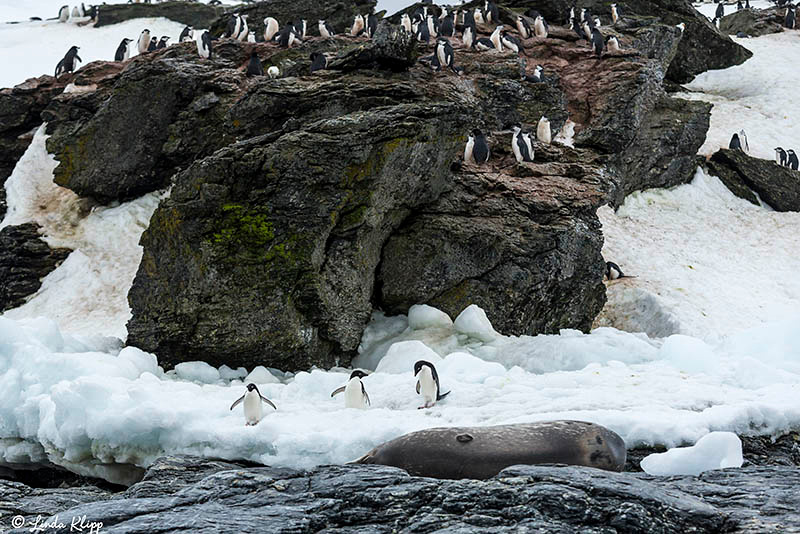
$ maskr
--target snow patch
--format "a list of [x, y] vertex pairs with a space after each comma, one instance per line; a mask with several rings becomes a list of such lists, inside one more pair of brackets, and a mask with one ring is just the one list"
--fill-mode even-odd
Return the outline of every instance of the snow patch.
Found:
[[649, 455], [642, 460], [640, 465], [647, 474], [667, 476], [672, 475], [698, 475], [704, 471], [743, 466], [742, 443], [739, 437], [731, 432], [712, 432], [702, 437], [694, 446], [689, 447], [675, 448], [663, 453], [657, 453]]

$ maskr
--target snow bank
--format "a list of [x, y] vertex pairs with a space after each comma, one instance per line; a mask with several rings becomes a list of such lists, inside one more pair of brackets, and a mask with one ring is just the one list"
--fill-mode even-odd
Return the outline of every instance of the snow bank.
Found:
[[126, 324], [131, 315], [127, 296], [142, 255], [139, 239], [163, 195], [154, 192], [135, 200], [112, 207], [92, 206], [74, 193], [53, 183], [53, 171], [58, 164], [53, 156], [47, 153], [45, 145], [47, 137], [44, 124], [36, 133], [31, 144], [5, 183], [8, 205], [8, 211], [0, 227], [34, 221], [42, 226], [45, 240], [51, 247], [66, 247], [74, 250], [65, 261], [45, 278], [39, 291], [20, 307], [6, 312], [3, 316], [16, 319], [44, 316], [52, 318], [66, 331], [87, 336], [100, 334], [125, 339], [127, 335]]
[[743, 463], [742, 442], [736, 434], [729, 432], [711, 432], [700, 439], [693, 447], [674, 448], [666, 452], [648, 455], [641, 462], [642, 469], [647, 473], [653, 475], [697, 475], [708, 470], [736, 467], [741, 467]]
[[[466, 426], [531, 422], [567, 418], [600, 423], [620, 434], [629, 446], [658, 443], [670, 447], [695, 442], [710, 432], [777, 433], [800, 425], [800, 406], [796, 402], [800, 379], [800, 315], [763, 326], [717, 345], [684, 336], [673, 336], [662, 342], [604, 327], [587, 335], [568, 330], [557, 336], [510, 337], [499, 334], [490, 342], [480, 342], [439, 326], [395, 332], [397, 322], [378, 315], [370, 333], [391, 346], [374, 371], [362, 380], [373, 404], [368, 410], [347, 410], [341, 398], [330, 398], [330, 393], [347, 382], [349, 369], [315, 370], [280, 376], [260, 366], [242, 380], [248, 370], [215, 369], [201, 362], [187, 362], [164, 374], [154, 356], [130, 347], [120, 351], [63, 333], [51, 319], [0, 319], [0, 436], [0, 463], [36, 463], [45, 458], [74, 471], [128, 484], [161, 454], [190, 454], [301, 468], [353, 460], [375, 446], [405, 433], [435, 426]], [[444, 390], [453, 392], [432, 409], [419, 411], [412, 366], [418, 358], [435, 362]], [[276, 404], [256, 427], [246, 427], [240, 410], [228, 410], [250, 381], [258, 383], [261, 393]], [[413, 337], [446, 341], [431, 346]]]

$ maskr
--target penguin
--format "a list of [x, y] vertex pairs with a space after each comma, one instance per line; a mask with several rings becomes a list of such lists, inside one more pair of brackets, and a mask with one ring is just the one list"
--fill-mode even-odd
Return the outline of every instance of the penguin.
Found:
[[618, 40], [615, 36], [611, 35], [606, 40], [606, 46], [608, 51], [612, 53], [616, 53], [620, 51], [620, 48]]
[[602, 24], [601, 20], [597, 17], [593, 20], [593, 27], [595, 28], [599, 28], [603, 25]]
[[551, 131], [550, 122], [548, 118], [542, 115], [537, 125], [537, 140], [544, 143], [549, 144], [551, 143]]
[[737, 0], [737, 8], [736, 6], [737, 11], [738, 11], [742, 10], [744, 6], [743, 5], [741, 0]]
[[239, 33], [241, 28], [242, 21], [238, 14], [239, 13], [234, 13], [229, 20], [224, 34], [222, 35], [227, 38], [237, 39]]
[[307, 37], [307, 20], [301, 19], [300, 21], [295, 23], [295, 32], [299, 40], [304, 41]]
[[485, 23], [485, 20], [482, 13], [480, 8], [476, 7], [473, 12], [473, 16], [475, 24], [480, 24]]
[[137, 49], [139, 54], [143, 54], [147, 52], [151, 38], [149, 29], [144, 29], [141, 33], [139, 38], [137, 42]]
[[474, 44], [475, 29], [474, 25], [465, 26], [462, 35], [461, 40], [464, 46], [468, 48], [472, 48]]
[[569, 26], [573, 26], [575, 22], [575, 8], [571, 6], [570, 10], [570, 14], [568, 20], [568, 24]]
[[613, 262], [607, 261], [606, 263], [604, 277], [609, 280], [614, 280], [622, 278], [636, 278], [633, 276], [628, 276], [624, 274], [619, 266]]
[[212, 59], [213, 53], [210, 32], [204, 31], [203, 33], [197, 36], [196, 43], [198, 53], [201, 58]]
[[275, 409], [277, 409], [275, 405], [268, 399], [262, 396], [255, 384], [250, 383], [246, 386], [247, 391], [230, 406], [231, 412], [238, 404], [243, 403], [243, 409], [247, 427], [256, 425], [260, 422], [263, 413], [262, 408], [262, 402], [267, 403]]
[[585, 40], [589, 41], [589, 38], [584, 30], [582, 25], [576, 20], [573, 20], [573, 26], [572, 28], [574, 32], [575, 32], [579, 39]]
[[595, 27], [592, 30], [592, 46], [596, 57], [600, 58], [605, 47], [605, 41], [603, 36], [599, 29]]
[[180, 35], [178, 42], [180, 43], [189, 41], [193, 40], [194, 34], [194, 29], [190, 26], [185, 26]]
[[533, 26], [535, 36], [545, 38], [548, 36], [549, 27], [547, 23], [540, 13], [534, 20], [534, 28]]
[[156, 37], [152, 37], [150, 42], [148, 46], [147, 52], [151, 52], [156, 50], [158, 42], [158, 41]]
[[251, 53], [246, 72], [247, 77], [254, 76], [263, 76], [263, 66], [255, 50], [251, 52]]
[[472, 26], [474, 30], [476, 23], [474, 16], [474, 12], [471, 10], [465, 10], [463, 18], [463, 24], [466, 28], [466, 26]]
[[426, 21], [427, 26], [430, 37], [436, 38], [438, 35], [438, 22], [432, 15], [428, 15]]
[[676, 26], [681, 32], [682, 34], [685, 30], [685, 23], [682, 22], [682, 23], [676, 25]]
[[505, 32], [501, 34], [501, 41], [502, 45], [512, 50], [517, 53], [524, 52], [523, 46], [520, 40], [511, 35]]
[[798, 158], [794, 150], [790, 149], [787, 152], [787, 166], [793, 170], [797, 171], [799, 166]]
[[750, 4], [750, 0], [745, 0], [745, 9], [749, 9], [751, 8]]
[[454, 71], [454, 51], [448, 39], [444, 37], [440, 37], [437, 42], [435, 56], [437, 57], [439, 65], [439, 71], [443, 67], [447, 67]]
[[70, 13], [68, 5], [65, 5], [60, 8], [58, 16], [58, 21], [62, 23], [66, 23], [69, 18]]
[[265, 31], [264, 32], [264, 39], [268, 42], [272, 40], [279, 31], [279, 23], [275, 18], [271, 17], [266, 17], [264, 20]]
[[72, 11], [71, 18], [74, 19], [81, 18], [82, 16], [79, 11], [79, 10], [78, 6], [74, 6]]
[[416, 386], [416, 393], [422, 395], [425, 402], [419, 409], [430, 408], [434, 406], [436, 402], [445, 398], [451, 392], [441, 394], [440, 383], [438, 375], [434, 366], [429, 362], [421, 360], [415, 363], [414, 368], [414, 375], [418, 378]]
[[247, 41], [249, 34], [249, 28], [247, 22], [248, 15], [246, 14], [239, 17], [241, 21], [241, 25], [240, 30], [236, 38], [241, 42]]
[[485, 1], [486, 23], [495, 23], [500, 20], [499, 13], [498, 9], [496, 4], [490, 0]]
[[587, 41], [589, 41], [590, 48], [592, 46], [593, 30], [593, 26], [590, 22], [584, 21], [581, 24], [582, 29], [584, 33], [587, 37]]
[[581, 9], [581, 14], [580, 21], [583, 22], [592, 23], [592, 19], [591, 14], [588, 10], [584, 8], [585, 9]]
[[345, 407], [349, 408], [366, 409], [371, 403], [362, 381], [367, 375], [362, 371], [358, 370], [354, 370], [351, 374], [347, 384], [338, 388], [331, 393], [332, 398], [338, 394], [344, 392], [345, 400]]
[[528, 132], [523, 132], [522, 137], [523, 141], [527, 149], [529, 157], [531, 162], [534, 161], [534, 151], [531, 138], [531, 134]]
[[612, 3], [610, 7], [611, 7], [611, 11], [612, 23], [615, 25], [618, 21], [620, 17], [620, 12], [616, 3]]
[[267, 73], [270, 78], [271, 79], [275, 79], [279, 77], [280, 76], [280, 72], [277, 66], [272, 65], [267, 69]]
[[78, 55], [79, 46], [72, 46], [65, 55], [63, 59], [59, 61], [55, 69], [55, 77], [58, 78], [63, 73], [71, 73], [78, 69], [78, 61], [83, 61]]
[[739, 131], [739, 136], [740, 142], [742, 149], [745, 153], [749, 153], [749, 145], [745, 131], [743, 129]]
[[162, 36], [158, 42], [156, 48], [157, 49], [162, 49], [167, 47], [167, 41], [171, 38], [168, 36]]
[[327, 58], [322, 53], [318, 52], [313, 52], [310, 56], [311, 61], [310, 72], [312, 74], [317, 71], [322, 70], [327, 68]]
[[473, 41], [474, 48], [480, 51], [491, 50], [496, 49], [495, 45], [490, 39], [481, 37]]
[[742, 149], [741, 144], [738, 133], [734, 133], [729, 143], [729, 149], [734, 150], [740, 150]]
[[418, 41], [422, 42], [429, 43], [430, 37], [429, 30], [427, 24], [421, 22], [417, 24], [416, 37]]
[[318, 28], [321, 36], [325, 38], [330, 38], [336, 35], [332, 27], [324, 20], [318, 20]]
[[411, 19], [408, 14], [403, 14], [401, 18], [401, 26], [405, 29], [407, 33], [411, 34], [412, 32], [412, 26]]
[[516, 125], [513, 127], [512, 144], [512, 151], [518, 163], [527, 162], [533, 162], [529, 150], [521, 134], [521, 130], [520, 126]]
[[724, 15], [724, 4], [720, 1], [716, 9], [715, 16], [716, 19], [720, 19], [725, 16]]
[[543, 81], [542, 76], [543, 69], [541, 65], [536, 65], [534, 72], [532, 75], [523, 74], [522, 80], [534, 83], [540, 83]]
[[297, 39], [294, 28], [291, 24], [286, 24], [278, 33], [276, 37], [278, 43], [281, 48], [291, 48]]
[[784, 22], [784, 26], [789, 29], [794, 29], [796, 25], [796, 14], [794, 9], [791, 6], [787, 7], [787, 11]]
[[713, 23], [716, 29], [719, 30], [720, 30], [720, 19], [715, 17], [713, 20]]
[[454, 20], [455, 14], [442, 18], [441, 20], [439, 32], [439, 35], [443, 37], [448, 37], [452, 38], [455, 34], [455, 24]]
[[359, 14], [355, 16], [353, 25], [350, 32], [351, 36], [355, 37], [359, 35], [363, 32], [364, 28], [364, 19], [362, 15]]
[[498, 52], [502, 52], [502, 45], [500, 33], [504, 29], [504, 25], [498, 25], [493, 32], [490, 37], [491, 42], [493, 43], [494, 47]]
[[532, 31], [530, 25], [527, 20], [520, 15], [518, 15], [516, 19], [516, 24], [518, 32], [523, 39], [529, 39], [532, 35]]
[[482, 164], [487, 162], [490, 156], [490, 152], [488, 144], [484, 135], [476, 128], [468, 138], [465, 150], [464, 159], [466, 163], [475, 164]]
[[133, 41], [125, 37], [121, 42], [116, 51], [114, 59], [116, 61], [126, 61], [129, 57], [129, 43]]
[[774, 149], [776, 153], [776, 163], [777, 163], [781, 166], [786, 166], [787, 160], [787, 154], [785, 150], [780, 147], [777, 147]]
[[246, 40], [250, 43], [255, 43], [257, 42], [256, 35], [252, 32], [251, 31], [248, 35], [248, 40]]

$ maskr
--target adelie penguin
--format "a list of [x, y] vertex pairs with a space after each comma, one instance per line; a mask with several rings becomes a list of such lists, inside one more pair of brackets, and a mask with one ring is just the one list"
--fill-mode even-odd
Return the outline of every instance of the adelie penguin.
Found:
[[63, 59], [58, 62], [55, 69], [55, 77], [58, 78], [61, 74], [74, 72], [78, 67], [78, 61], [83, 61], [78, 55], [79, 46], [72, 46], [65, 55]]
[[604, 275], [606, 279], [610, 280], [614, 280], [624, 278], [635, 278], [635, 276], [629, 276], [624, 274], [621, 269], [616, 263], [607, 260]]
[[327, 69], [327, 59], [323, 53], [317, 52], [313, 52], [310, 56], [311, 61], [310, 72], [312, 74], [317, 71]]
[[527, 145], [521, 132], [520, 126], [516, 125], [513, 127], [512, 144], [512, 151], [518, 163], [527, 162], [532, 162], [533, 160], [532, 148]]
[[273, 409], [277, 409], [275, 405], [268, 399], [262, 396], [255, 384], [251, 383], [246, 386], [247, 390], [244, 394], [231, 405], [230, 410], [232, 411], [238, 404], [243, 403], [243, 410], [247, 426], [252, 426], [259, 423], [263, 415], [262, 402], [270, 405]]
[[256, 52], [257, 51], [252, 51], [250, 57], [247, 68], [246, 73], [247, 77], [254, 76], [263, 76], [263, 66]]
[[464, 158], [465, 162], [473, 165], [486, 163], [490, 156], [490, 152], [487, 140], [480, 130], [476, 129], [468, 137], [465, 149]]
[[347, 384], [338, 388], [331, 393], [332, 398], [338, 394], [344, 392], [345, 402], [345, 408], [366, 409], [371, 403], [362, 380], [368, 375], [362, 371], [358, 370], [354, 370], [351, 374]]
[[424, 401], [424, 405], [419, 407], [420, 409], [433, 407], [437, 401], [444, 399], [450, 392], [442, 394], [438, 375], [434, 365], [426, 361], [420, 360], [415, 363], [414, 368], [414, 374], [417, 378], [416, 389], [417, 394], [422, 394]]
[[318, 20], [318, 27], [320, 35], [325, 38], [330, 38], [335, 36], [335, 32], [333, 28], [324, 20]]
[[114, 59], [116, 61], [124, 61], [129, 59], [129, 44], [132, 40], [125, 37], [121, 42], [116, 51]]
[[137, 43], [137, 49], [139, 54], [143, 54], [147, 52], [151, 39], [150, 33], [149, 29], [144, 29], [141, 33]]

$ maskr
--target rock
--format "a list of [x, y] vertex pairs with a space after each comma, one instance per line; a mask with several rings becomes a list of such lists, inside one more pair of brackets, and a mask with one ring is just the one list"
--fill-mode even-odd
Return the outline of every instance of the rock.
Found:
[[225, 12], [226, 6], [213, 6], [199, 2], [174, 1], [157, 3], [101, 4], [98, 8], [97, 20], [95, 27], [110, 25], [138, 18], [151, 18], [162, 17], [197, 28], [207, 28]]
[[[616, 473], [581, 467], [515, 466], [486, 481], [415, 478], [396, 468], [380, 466], [324, 466], [308, 471], [262, 467], [252, 467], [191, 457], [170, 457], [157, 460], [142, 482], [116, 495], [99, 494], [94, 503], [83, 489], [75, 491], [76, 504], [70, 505], [62, 500], [65, 490], [35, 490], [13, 483], [0, 483], [0, 502], [22, 502], [21, 509], [31, 510], [32, 494], [52, 494], [59, 498], [39, 501], [42, 515], [57, 514], [66, 527], [51, 532], [68, 532], [70, 518], [86, 516], [86, 522], [103, 522], [102, 532], [150, 533], [156, 520], [162, 531], [218, 531], [229, 527], [235, 520], [237, 532], [357, 532], [454, 531], [469, 533], [534, 531], [538, 532], [643, 533], [653, 532], [744, 533], [788, 532], [798, 519], [800, 472], [788, 467], [749, 467], [708, 472], [700, 476], [654, 477], [639, 473]], [[16, 534], [29, 531], [30, 524], [23, 530], [11, 530]], [[8, 510], [3, 519], [16, 512]]]
[[8, 226], [0, 230], [0, 279], [3, 283], [0, 287], [0, 312], [19, 306], [25, 302], [26, 298], [38, 291], [41, 285], [41, 280], [58, 266], [72, 251], [68, 249], [52, 249], [40, 238], [38, 225], [34, 223], [27, 223], [17, 226]]
[[398, 71], [406, 70], [417, 61], [417, 51], [416, 40], [401, 27], [382, 22], [377, 28], [374, 38], [347, 52], [338, 56], [328, 63], [328, 68], [334, 70], [349, 71], [374, 67]]
[[723, 17], [720, 21], [720, 31], [729, 35], [736, 35], [741, 32], [751, 37], [757, 37], [763, 35], [785, 31], [782, 26], [785, 19], [785, 8], [772, 7], [764, 9], [743, 9], [732, 13]]
[[736, 195], [758, 205], [758, 201], [754, 192], [765, 202], [777, 211], [800, 211], [800, 172], [779, 165], [773, 160], [765, 160], [752, 157], [740, 150], [720, 149], [704, 164], [710, 174], [718, 176], [727, 187]]
[[[29, 532], [38, 517], [40, 526], [45, 519], [62, 511], [84, 504], [93, 503], [97, 505], [104, 500], [110, 498], [112, 494], [108, 491], [91, 485], [80, 487], [58, 488], [34, 488], [19, 482], [0, 479], [0, 521], [4, 533], [11, 529], [18, 533]], [[16, 516], [23, 517], [26, 527], [18, 529], [12, 529], [12, 520]], [[66, 520], [67, 528], [71, 521]]]

